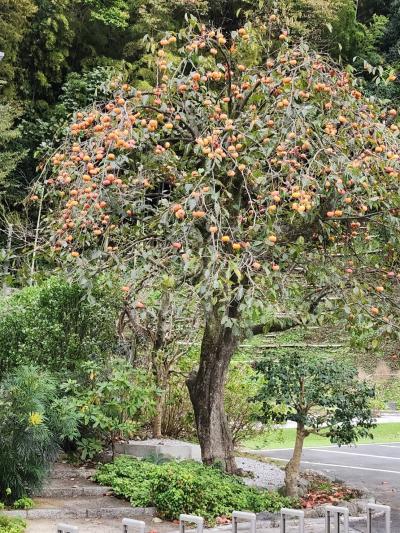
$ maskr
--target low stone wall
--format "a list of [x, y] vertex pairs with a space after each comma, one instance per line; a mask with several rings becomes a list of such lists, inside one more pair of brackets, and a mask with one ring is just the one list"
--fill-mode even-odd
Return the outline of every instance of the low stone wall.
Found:
[[134, 456], [135, 457], [142, 458], [152, 456], [161, 456], [177, 459], [195, 460], [200, 462], [201, 458], [200, 446], [195, 444], [178, 442], [170, 440], [164, 440], [151, 439], [144, 441], [129, 441], [125, 443], [116, 443], [115, 450], [117, 454]]

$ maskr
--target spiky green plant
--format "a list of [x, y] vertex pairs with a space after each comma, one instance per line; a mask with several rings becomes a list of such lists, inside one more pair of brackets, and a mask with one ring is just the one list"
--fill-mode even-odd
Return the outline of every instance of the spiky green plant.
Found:
[[0, 499], [14, 501], [32, 492], [40, 487], [52, 462], [56, 459], [59, 452], [59, 441], [70, 420], [68, 416], [61, 413], [56, 403], [57, 387], [56, 382], [52, 376], [33, 366], [21, 366], [3, 380], [0, 385]]

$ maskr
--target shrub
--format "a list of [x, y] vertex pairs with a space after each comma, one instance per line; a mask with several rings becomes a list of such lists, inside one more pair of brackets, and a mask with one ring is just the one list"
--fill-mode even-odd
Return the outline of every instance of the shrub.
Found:
[[113, 463], [102, 466], [98, 471], [95, 478], [98, 482], [112, 487], [115, 494], [129, 500], [132, 506], [155, 506], [161, 516], [167, 519], [177, 519], [181, 513], [193, 514], [202, 516], [210, 523], [214, 522], [216, 517], [224, 515], [229, 516], [233, 510], [244, 510], [256, 512], [266, 511], [278, 511], [282, 507], [295, 505], [294, 500], [282, 497], [277, 493], [246, 486], [240, 478], [223, 473], [219, 468], [209, 467], [193, 461], [174, 461], [158, 464], [126, 457], [120, 457]]
[[23, 497], [15, 501], [13, 505], [14, 509], [22, 509], [24, 510], [28, 509], [32, 509], [34, 506], [34, 502], [31, 498], [27, 497]]
[[233, 439], [235, 445], [246, 439], [250, 438], [265, 430], [258, 421], [262, 411], [262, 403], [254, 399], [260, 391], [263, 381], [262, 376], [251, 367], [251, 365], [242, 361], [232, 361], [229, 368], [229, 372], [225, 390], [225, 409], [231, 430]]
[[13, 373], [7, 376], [0, 385], [0, 498], [13, 501], [23, 497], [40, 487], [51, 463], [56, 459], [59, 451], [59, 443], [63, 435], [73, 430], [73, 421], [71, 426], [71, 413], [60, 411], [55, 400], [57, 388], [55, 380], [48, 374], [41, 369], [31, 366], [21, 366]]
[[3, 515], [0, 514], [0, 533], [22, 533], [26, 530], [26, 525], [25, 521], [19, 518], [14, 518]]
[[66, 395], [58, 404], [63, 407], [63, 411], [74, 413], [79, 432], [75, 439], [82, 460], [92, 459], [101, 452], [104, 446], [111, 445], [113, 452], [115, 443], [118, 439], [132, 437], [152, 415], [153, 411], [154, 388], [150, 382], [151, 378], [143, 371], [132, 368], [124, 359], [114, 358], [103, 365], [92, 361], [81, 364], [78, 378], [67, 382], [61, 385]]
[[80, 361], [94, 356], [105, 357], [115, 351], [116, 344], [115, 327], [116, 313], [112, 293], [109, 289], [93, 289], [90, 300], [86, 291], [77, 285], [70, 285], [64, 280], [54, 277], [37, 286], [27, 287], [0, 300], [0, 375], [20, 364], [39, 364], [56, 371], [73, 370]]

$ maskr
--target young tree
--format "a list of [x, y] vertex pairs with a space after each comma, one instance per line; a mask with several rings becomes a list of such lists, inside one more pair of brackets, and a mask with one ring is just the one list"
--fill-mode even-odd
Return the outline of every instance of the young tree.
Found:
[[[290, 45], [287, 33], [279, 29], [279, 20], [275, 15], [265, 28], [246, 26], [228, 35], [193, 22], [177, 36], [164, 37], [155, 51], [155, 86], [143, 92], [125, 84], [116, 88], [115, 98], [77, 113], [68, 137], [51, 160], [30, 199], [35, 206], [45, 194], [52, 203], [47, 217], [38, 224], [46, 238], [50, 227], [55, 254], [72, 273], [86, 279], [102, 269], [118, 268], [132, 281], [158, 285], [166, 271], [178, 287], [191, 289], [201, 310], [202, 336], [199, 368], [188, 381], [204, 463], [220, 462], [227, 471], [235, 471], [232, 439], [224, 410], [224, 385], [229, 363], [241, 338], [269, 330], [281, 330], [316, 319], [320, 308], [329, 319], [334, 311], [344, 313], [356, 328], [366, 327], [382, 335], [399, 331], [395, 316], [396, 300], [390, 295], [397, 290], [396, 265], [399, 240], [398, 135], [397, 110], [382, 110], [371, 100], [366, 99], [350, 76], [308, 49], [306, 44]], [[376, 283], [377, 274], [385, 279]]]
[[[174, 280], [165, 275], [157, 288], [152, 279], [150, 287], [127, 286], [123, 287], [125, 294], [124, 305], [118, 323], [118, 335], [125, 345], [129, 344], [129, 353], [126, 353], [128, 361], [134, 366], [148, 369], [153, 376], [156, 387], [155, 415], [153, 421], [153, 438], [161, 438], [165, 411], [165, 403], [171, 376], [180, 360], [184, 356], [191, 344], [195, 340], [200, 327], [198, 314], [190, 303], [190, 293], [177, 289], [174, 285]], [[132, 294], [136, 297], [136, 301], [132, 301]], [[146, 303], [141, 300], [142, 294]]]
[[[295, 445], [293, 455], [285, 468], [285, 493], [290, 496], [297, 496], [300, 467], [304, 439], [311, 434], [325, 436], [338, 445], [355, 443], [360, 437], [372, 436], [370, 430], [375, 426], [369, 401], [374, 397], [374, 390], [368, 384], [357, 379], [357, 369], [345, 363], [324, 358], [304, 358], [296, 352], [280, 356], [267, 358], [258, 364], [258, 370], [262, 371], [265, 381], [257, 400], [263, 402], [263, 420], [267, 422], [273, 421], [281, 423], [292, 419], [297, 425]], [[277, 414], [276, 405], [286, 408], [286, 414]]]

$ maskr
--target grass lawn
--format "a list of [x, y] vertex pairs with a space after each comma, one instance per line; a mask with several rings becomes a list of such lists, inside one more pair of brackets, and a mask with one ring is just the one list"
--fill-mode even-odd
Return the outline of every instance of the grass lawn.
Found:
[[[290, 448], [294, 446], [295, 438], [295, 428], [285, 428], [269, 434], [262, 434], [254, 438], [241, 442], [242, 446], [252, 449], [263, 449]], [[359, 443], [377, 443], [400, 442], [400, 423], [387, 423], [380, 424], [373, 430], [374, 439], [360, 439]], [[330, 445], [329, 439], [310, 434], [305, 440], [305, 447], [313, 447], [317, 446]]]

